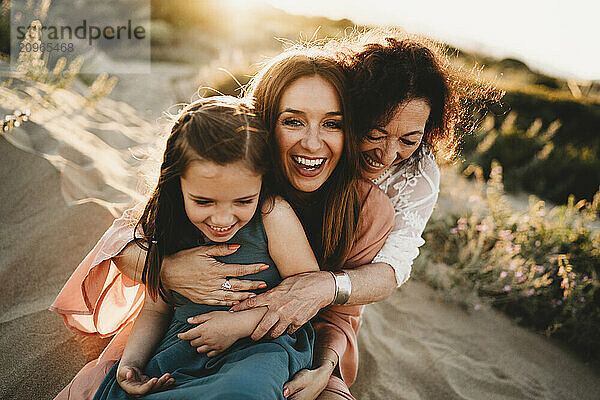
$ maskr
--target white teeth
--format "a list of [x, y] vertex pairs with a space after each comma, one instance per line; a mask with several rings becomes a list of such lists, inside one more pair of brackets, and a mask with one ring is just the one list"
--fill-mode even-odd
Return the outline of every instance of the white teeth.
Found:
[[234, 224], [231, 225], [227, 227], [218, 227], [210, 225], [208, 226], [212, 227], [210, 228], [216, 231], [221, 232], [229, 230]]
[[381, 168], [385, 167], [385, 165], [377, 162], [375, 161], [365, 153], [363, 153], [365, 160], [368, 164], [376, 168]]
[[307, 159], [303, 157], [297, 156], [292, 156], [293, 160], [299, 164], [309, 167], [311, 167], [311, 169], [316, 169], [318, 168], [325, 162], [326, 158], [314, 159]]

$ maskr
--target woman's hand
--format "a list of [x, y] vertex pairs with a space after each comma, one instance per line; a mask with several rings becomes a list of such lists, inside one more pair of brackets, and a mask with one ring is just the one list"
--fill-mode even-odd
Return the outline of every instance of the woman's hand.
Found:
[[201, 325], [178, 335], [181, 340], [191, 340], [190, 344], [195, 347], [199, 353], [206, 353], [208, 357], [212, 357], [228, 348], [239, 339], [247, 336], [247, 332], [241, 328], [241, 325], [234, 314], [227, 311], [214, 311], [194, 317], [194, 320]]
[[144, 374], [139, 368], [132, 366], [118, 366], [116, 377], [118, 384], [128, 393], [134, 395], [143, 395], [160, 391], [167, 390], [174, 383], [174, 379], [170, 377], [170, 373], [166, 373], [159, 378], [156, 377], [150, 378]]
[[304, 369], [295, 374], [292, 380], [288, 382], [284, 385], [283, 392], [284, 397], [291, 400], [313, 400], [317, 398], [326, 387], [333, 370], [330, 363], [327, 363], [315, 369]]
[[234, 302], [246, 299], [254, 294], [248, 291], [267, 286], [264, 282], [238, 279], [229, 279], [232, 289], [224, 290], [222, 285], [228, 277], [254, 274], [269, 267], [264, 264], [251, 264], [247, 265], [233, 264], [224, 264], [214, 259], [215, 256], [224, 256], [234, 253], [240, 245], [216, 245], [212, 246], [204, 246], [183, 250], [164, 258], [161, 270], [161, 278], [163, 283], [167, 288], [175, 291], [193, 301], [200, 304], [231, 306]]
[[285, 332], [292, 333], [316, 315], [319, 310], [332, 302], [335, 294], [335, 283], [330, 273], [325, 271], [303, 273], [285, 278], [277, 287], [255, 297], [250, 298], [235, 306], [230, 309], [236, 312], [258, 307], [265, 306], [269, 309], [251, 335], [252, 340], [260, 340], [270, 329], [270, 336], [274, 338], [279, 336]]

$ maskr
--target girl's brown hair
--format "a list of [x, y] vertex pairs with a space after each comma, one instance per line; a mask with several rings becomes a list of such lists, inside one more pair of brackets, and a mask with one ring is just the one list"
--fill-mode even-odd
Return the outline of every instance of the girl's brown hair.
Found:
[[222, 165], [242, 161], [253, 171], [263, 175], [263, 182], [260, 197], [261, 201], [272, 198], [272, 188], [270, 175], [272, 170], [271, 153], [267, 134], [261, 119], [257, 117], [250, 106], [242, 100], [227, 96], [216, 96], [197, 100], [185, 107], [178, 115], [167, 140], [158, 182], [145, 207], [136, 229], [141, 226], [144, 236], [134, 239], [139, 246], [147, 250], [147, 254], [141, 279], [153, 300], [159, 295], [167, 302], [174, 303], [173, 299], [161, 283], [160, 272], [164, 257], [177, 249], [178, 235], [184, 223], [190, 223], [185, 211], [181, 185], [181, 179], [190, 163], [195, 160], [209, 161]]
[[343, 115], [344, 142], [342, 155], [332, 174], [320, 188], [309, 196], [312, 200], [310, 205], [303, 202], [301, 193], [292, 187], [283, 172], [279, 157], [274, 157], [274, 173], [275, 183], [282, 188], [285, 196], [301, 218], [303, 224], [307, 224], [304, 211], [309, 207], [319, 207], [322, 223], [320, 230], [305, 228], [311, 246], [322, 268], [336, 268], [342, 265], [351, 249], [360, 211], [356, 179], [358, 171], [358, 150], [356, 138], [351, 131], [352, 126], [347, 98], [346, 77], [343, 68], [324, 52], [317, 48], [292, 48], [275, 57], [256, 74], [250, 82], [245, 92], [246, 97], [254, 100], [257, 114], [262, 117], [268, 130], [273, 154], [279, 153], [274, 136], [282, 96], [287, 87], [300, 78], [317, 76], [328, 82], [335, 90], [339, 99]]

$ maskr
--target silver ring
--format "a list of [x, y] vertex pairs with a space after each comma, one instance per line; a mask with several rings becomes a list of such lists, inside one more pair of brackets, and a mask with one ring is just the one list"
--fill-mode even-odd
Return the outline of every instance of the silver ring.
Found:
[[225, 290], [231, 290], [232, 288], [232, 286], [229, 280], [227, 279], [225, 279], [225, 282], [220, 286]]

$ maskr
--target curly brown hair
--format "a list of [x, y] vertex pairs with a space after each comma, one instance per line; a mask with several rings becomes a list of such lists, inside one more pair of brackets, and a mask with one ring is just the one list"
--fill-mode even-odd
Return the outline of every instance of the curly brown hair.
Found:
[[[333, 41], [326, 46], [332, 54], [346, 69], [349, 78], [351, 106], [356, 133], [361, 141], [373, 128], [387, 126], [399, 106], [415, 99], [424, 99], [431, 109], [423, 141], [430, 149], [448, 159], [453, 158], [457, 153], [457, 148], [464, 134], [472, 132], [485, 105], [499, 100], [503, 94], [490, 82], [485, 82], [481, 77], [480, 70], [465, 71], [452, 66], [447, 47], [425, 37], [411, 34], [399, 30], [376, 29], [359, 33], [354, 32], [340, 41]], [[417, 158], [422, 152], [415, 152]]]

